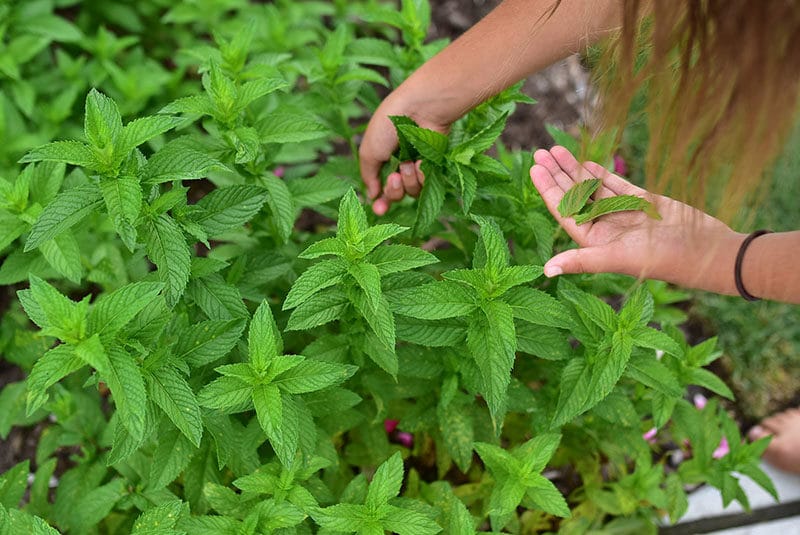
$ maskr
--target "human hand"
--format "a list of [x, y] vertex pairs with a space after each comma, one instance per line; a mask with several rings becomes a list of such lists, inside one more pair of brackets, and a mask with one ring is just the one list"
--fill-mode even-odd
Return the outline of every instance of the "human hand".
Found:
[[388, 174], [384, 188], [381, 184], [380, 173], [382, 165], [390, 159], [398, 144], [396, 129], [388, 116], [410, 116], [419, 126], [447, 134], [450, 127], [450, 121], [428, 116], [420, 111], [424, 106], [410, 104], [410, 100], [403, 95], [402, 86], [386, 98], [377, 109], [370, 120], [359, 148], [359, 162], [362, 178], [367, 187], [369, 198], [373, 200], [372, 210], [378, 215], [386, 214], [392, 202], [398, 202], [407, 194], [417, 198], [426, 179], [420, 169], [421, 161], [412, 162], [408, 161], [400, 163], [399, 170]]
[[[538, 150], [534, 155], [535, 165], [530, 169], [531, 178], [552, 215], [580, 247], [559, 253], [545, 264], [545, 275], [551, 277], [566, 273], [593, 273], [610, 272], [663, 280], [684, 286], [731, 294], [736, 293], [733, 278], [733, 269], [736, 253], [745, 236], [735, 232], [722, 222], [699, 210], [668, 197], [652, 194], [634, 185], [593, 162], [579, 163], [567, 149], [557, 146], [549, 150]], [[662, 220], [652, 219], [642, 212], [632, 211], [609, 214], [579, 226], [571, 217], [562, 217], [557, 208], [565, 192], [578, 182], [593, 178], [602, 179], [602, 185], [593, 196], [597, 199], [625, 194], [642, 197], [653, 203]]]

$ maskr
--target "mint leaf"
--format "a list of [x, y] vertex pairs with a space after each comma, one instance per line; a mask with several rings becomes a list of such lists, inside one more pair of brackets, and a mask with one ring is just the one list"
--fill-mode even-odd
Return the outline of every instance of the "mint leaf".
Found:
[[288, 321], [286, 330], [296, 330], [309, 329], [335, 320], [340, 318], [349, 305], [349, 301], [346, 295], [335, 289], [324, 291], [315, 294], [297, 307], [292, 313]]
[[241, 294], [237, 287], [227, 284], [218, 272], [190, 282], [189, 293], [194, 301], [211, 320], [229, 320], [249, 317], [249, 313], [243, 302]]
[[387, 503], [389, 499], [398, 495], [402, 484], [404, 472], [402, 459], [398, 451], [391, 457], [378, 467], [369, 486], [368, 493], [365, 502], [367, 508], [374, 509]]
[[78, 243], [74, 235], [64, 232], [52, 239], [44, 242], [39, 245], [39, 249], [43, 256], [52, 267], [60, 274], [72, 282], [79, 284], [83, 273], [80, 250]]
[[164, 296], [169, 307], [173, 307], [181, 297], [189, 280], [190, 264], [190, 252], [182, 231], [176, 222], [165, 213], [148, 222], [148, 231], [146, 237], [147, 254], [158, 268], [159, 279], [165, 284]]
[[364, 292], [371, 307], [377, 307], [382, 298], [381, 283], [381, 277], [377, 268], [371, 264], [358, 262], [359, 263], [351, 263], [348, 267], [348, 272], [355, 280], [361, 290]]
[[42, 161], [53, 162], [59, 162], [78, 166], [97, 171], [101, 169], [103, 165], [94, 150], [89, 146], [84, 143], [77, 141], [57, 141], [39, 147], [28, 152], [19, 162], [26, 163]]
[[273, 112], [265, 116], [256, 125], [260, 141], [264, 143], [295, 143], [323, 138], [330, 133], [317, 119], [305, 115], [280, 112]]
[[197, 322], [181, 332], [173, 349], [173, 353], [178, 361], [185, 362], [193, 367], [203, 366], [224, 358], [236, 344], [244, 329], [246, 323], [241, 320], [235, 319], [233, 320], [213, 320]]
[[283, 304], [283, 310], [291, 309], [296, 307], [305, 301], [311, 296], [324, 289], [341, 283], [347, 271], [347, 265], [339, 259], [320, 262], [312, 266], [303, 273], [293, 284]]
[[184, 378], [171, 366], [165, 366], [147, 375], [147, 382], [151, 398], [164, 412], [180, 431], [195, 447], [199, 447], [203, 431], [200, 409], [196, 398], [191, 388]]
[[149, 140], [172, 129], [183, 122], [182, 119], [163, 115], [157, 115], [138, 118], [125, 125], [122, 131], [118, 144], [118, 157], [120, 160], [125, 157], [135, 148]]
[[27, 239], [24, 250], [26, 252], [33, 250], [44, 242], [51, 239], [75, 225], [99, 207], [102, 197], [98, 187], [92, 184], [77, 186], [58, 195], [52, 202], [45, 206], [41, 214], [33, 225]]
[[120, 421], [135, 440], [139, 440], [143, 437], [145, 423], [144, 418], [147, 400], [144, 382], [141, 371], [132, 356], [120, 347], [115, 345], [110, 345], [106, 350], [110, 367], [103, 375], [112, 393], [114, 402], [119, 414]]
[[510, 373], [514, 363], [516, 344], [516, 338], [511, 307], [500, 301], [489, 301], [471, 317], [467, 338], [467, 346], [482, 375], [482, 395], [485, 397], [498, 433], [501, 424], [507, 398], [507, 390], [510, 380]]
[[588, 201], [593, 193], [595, 193], [602, 183], [601, 179], [587, 179], [572, 186], [563, 196], [558, 206], [558, 211], [562, 217], [573, 217], [581, 211]]
[[273, 215], [273, 222], [278, 230], [278, 235], [282, 242], [286, 242], [291, 235], [295, 220], [295, 206], [289, 189], [284, 181], [272, 175], [269, 174], [259, 177], [260, 184], [266, 189], [269, 194], [267, 198], [267, 202]]
[[342, 239], [347, 243], [353, 245], [360, 244], [368, 227], [366, 216], [362, 207], [353, 189], [351, 189], [345, 194], [340, 203], [338, 212], [339, 214], [337, 236]]
[[505, 294], [502, 299], [512, 307], [514, 317], [534, 324], [565, 329], [571, 329], [572, 321], [566, 308], [559, 300], [540, 290], [524, 287]]
[[392, 308], [396, 313], [414, 318], [428, 320], [434, 320], [450, 318], [468, 315], [477, 308], [478, 304], [474, 295], [462, 285], [455, 282], [445, 281], [438, 281], [409, 289], [392, 292], [391, 302]]
[[266, 191], [262, 188], [254, 186], [241, 186], [238, 185], [215, 189], [198, 202], [197, 206], [203, 209], [195, 220], [209, 236], [217, 236], [231, 229], [239, 227], [248, 221], [260, 211], [267, 197]]
[[47, 392], [48, 388], [70, 374], [85, 366], [85, 362], [74, 353], [68, 345], [60, 345], [48, 351], [36, 361], [31, 372], [26, 381], [27, 389], [27, 400], [26, 415], [30, 416], [46, 403], [49, 397]]
[[126, 325], [159, 294], [164, 287], [163, 283], [137, 282], [122, 287], [108, 294], [102, 295], [92, 307], [88, 316], [87, 329], [89, 333], [110, 334], [116, 333]]
[[206, 176], [213, 170], [226, 168], [221, 162], [209, 156], [205, 152], [187, 147], [185, 142], [180, 139], [166, 145], [149, 159], [142, 170], [142, 182], [148, 185], [152, 185], [177, 180], [185, 180], [198, 179]]
[[86, 137], [93, 146], [102, 150], [115, 146], [123, 128], [119, 109], [113, 100], [93, 88], [87, 95], [85, 106], [84, 132]]
[[265, 372], [270, 364], [275, 358], [283, 353], [283, 342], [268, 303], [265, 299], [257, 309], [250, 324], [248, 336], [249, 360], [255, 371], [260, 372]]
[[406, 124], [397, 126], [397, 130], [402, 133], [405, 139], [414, 147], [421, 157], [438, 165], [443, 165], [449, 142], [448, 137], [438, 132], [420, 127]]
[[137, 233], [134, 225], [141, 210], [143, 195], [141, 187], [137, 179], [124, 178], [101, 180], [100, 187], [108, 212], [117, 232], [129, 251], [135, 251]]
[[438, 258], [434, 255], [424, 250], [414, 247], [398, 244], [393, 244], [380, 246], [364, 258], [366, 261], [376, 266], [380, 275], [382, 276], [397, 272], [409, 270], [439, 262]]
[[625, 211], [643, 211], [650, 217], [654, 219], [660, 220], [661, 218], [653, 204], [643, 198], [631, 195], [617, 195], [617, 196], [600, 199], [592, 203], [585, 212], [574, 215], [575, 223], [580, 225], [607, 214]]
[[283, 373], [273, 380], [272, 384], [278, 385], [281, 390], [290, 394], [302, 394], [316, 391], [341, 383], [354, 374], [357, 368], [354, 366], [331, 363], [307, 359]]

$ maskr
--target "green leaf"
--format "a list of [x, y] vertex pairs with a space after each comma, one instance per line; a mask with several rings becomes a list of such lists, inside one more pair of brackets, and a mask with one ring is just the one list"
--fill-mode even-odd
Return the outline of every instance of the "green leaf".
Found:
[[381, 278], [377, 267], [371, 264], [358, 262], [359, 263], [352, 263], [348, 265], [348, 272], [355, 280], [359, 287], [364, 292], [371, 307], [377, 307], [382, 298], [381, 283]]
[[266, 200], [267, 194], [264, 189], [256, 186], [235, 185], [216, 189], [209, 193], [198, 202], [197, 206], [204, 210], [194, 219], [206, 232], [210, 236], [217, 236], [231, 229], [240, 227], [258, 213]]
[[391, 304], [394, 311], [399, 314], [425, 320], [433, 320], [450, 318], [468, 315], [478, 307], [475, 296], [462, 285], [455, 282], [445, 281], [438, 281], [409, 289], [393, 292]]
[[147, 399], [143, 377], [140, 369], [131, 355], [117, 345], [110, 345], [106, 350], [110, 365], [108, 371], [102, 375], [112, 393], [114, 402], [119, 414], [120, 421], [135, 440], [139, 440], [143, 437], [145, 423], [144, 418], [146, 410]]
[[340, 384], [353, 375], [358, 368], [354, 366], [331, 363], [317, 360], [307, 359], [273, 379], [272, 384], [276, 385], [283, 391], [290, 394], [302, 394], [321, 390], [330, 386]]
[[568, 311], [560, 301], [541, 290], [525, 287], [517, 289], [504, 295], [503, 300], [512, 307], [514, 317], [534, 324], [565, 329], [571, 329], [572, 322]]
[[108, 355], [105, 348], [100, 340], [99, 335], [95, 334], [89, 338], [81, 341], [73, 346], [74, 353], [85, 362], [97, 370], [101, 376], [105, 376], [111, 373], [111, 366]]
[[468, 140], [460, 144], [454, 150], [454, 152], [461, 147], [468, 147], [474, 154], [482, 153], [487, 150], [492, 146], [503, 131], [508, 117], [508, 111], [497, 117], [493, 122], [485, 127]]
[[135, 148], [149, 140], [168, 131], [182, 123], [183, 119], [162, 115], [142, 117], [134, 120], [129, 123], [123, 128], [121, 137], [118, 144], [118, 152], [117, 157], [121, 160], [125, 157]]
[[160, 533], [164, 535], [176, 535], [181, 532], [169, 531], [174, 529], [180, 519], [183, 508], [183, 503], [179, 500], [174, 500], [152, 507], [141, 514], [134, 523], [131, 535], [156, 535]]
[[666, 366], [656, 359], [654, 355], [650, 355], [638, 354], [633, 356], [630, 361], [626, 370], [626, 375], [659, 392], [672, 397], [680, 397], [684, 395], [684, 390], [679, 383], [673, 372]]
[[76, 341], [83, 338], [86, 325], [87, 300], [76, 304], [46, 282], [34, 275], [30, 275], [30, 295], [40, 308], [33, 314], [38, 321], [46, 320], [46, 325], [42, 326], [45, 333], [57, 336], [63, 340]]
[[607, 214], [625, 211], [643, 211], [650, 217], [654, 219], [660, 220], [661, 218], [653, 204], [643, 198], [631, 195], [617, 195], [617, 196], [600, 199], [593, 202], [585, 212], [573, 216], [577, 225], [580, 225]]
[[391, 505], [385, 505], [382, 509], [385, 515], [381, 522], [381, 526], [380, 533], [384, 529], [388, 530], [399, 535], [433, 535], [442, 531], [442, 528], [432, 519], [419, 512]]
[[496, 431], [500, 432], [498, 423], [502, 421], [501, 415], [504, 411], [507, 398], [507, 389], [510, 382], [510, 373], [514, 363], [516, 347], [516, 337], [511, 307], [500, 301], [489, 301], [483, 305], [482, 309], [471, 317], [467, 338], [467, 346], [474, 360], [481, 372], [482, 386], [481, 394], [485, 397], [496, 426]]
[[43, 256], [52, 267], [60, 274], [72, 282], [79, 284], [83, 273], [79, 244], [73, 234], [64, 232], [52, 239], [44, 242], [39, 245], [39, 249]]
[[286, 330], [296, 330], [309, 329], [329, 322], [340, 318], [349, 304], [347, 296], [337, 289], [329, 289], [315, 294], [298, 306], [292, 313], [288, 321]]
[[313, 243], [309, 246], [301, 253], [298, 256], [305, 259], [313, 259], [327, 255], [333, 255], [341, 257], [345, 257], [348, 253], [347, 245], [338, 237], [333, 237], [320, 240]]
[[494, 291], [489, 295], [494, 296], [499, 296], [503, 295], [511, 288], [528, 283], [538, 278], [543, 274], [543, 266], [525, 265], [523, 266], [510, 266], [501, 270], [499, 275], [495, 280], [495, 286]]
[[571, 517], [569, 506], [560, 491], [547, 479], [540, 475], [536, 475], [532, 477], [532, 485], [529, 486], [526, 493], [528, 498], [540, 509], [550, 514], [565, 518]]
[[630, 333], [636, 346], [662, 351], [668, 354], [678, 357], [682, 356], [683, 352], [682, 348], [672, 337], [661, 331], [645, 326], [639, 326]]
[[268, 191], [267, 203], [272, 213], [273, 221], [278, 231], [278, 235], [283, 242], [287, 241], [291, 235], [295, 220], [295, 208], [290, 191], [284, 181], [270, 174], [259, 177], [259, 183]]
[[114, 179], [101, 180], [100, 186], [107, 210], [117, 232], [129, 251], [134, 252], [136, 245], [136, 234], [135, 223], [141, 210], [143, 195], [138, 179], [130, 178], [118, 178]]
[[399, 494], [403, 479], [404, 474], [402, 458], [399, 452], [397, 452], [378, 467], [372, 480], [369, 486], [365, 504], [370, 509], [374, 509], [387, 503], [389, 499], [393, 498]]
[[184, 378], [171, 366], [164, 366], [147, 376], [150, 397], [158, 405], [181, 432], [194, 446], [199, 448], [203, 430], [201, 415], [198, 402], [191, 388]]
[[7, 508], [12, 509], [18, 508], [23, 497], [27, 489], [27, 483], [30, 466], [30, 462], [26, 460], [17, 464], [0, 476], [0, 505]]
[[429, 347], [441, 347], [456, 346], [465, 340], [467, 330], [466, 323], [462, 320], [445, 320], [433, 321], [419, 320], [401, 315], [396, 318], [396, 335], [397, 339]]
[[606, 333], [615, 331], [617, 327], [617, 319], [613, 309], [606, 302], [595, 296], [577, 289], [576, 287], [559, 282], [559, 295], [562, 299], [572, 303], [578, 311], [602, 329]]
[[197, 179], [207, 176], [211, 171], [226, 168], [221, 162], [209, 156], [205, 152], [186, 147], [184, 141], [179, 139], [175, 142], [166, 145], [149, 159], [142, 170], [142, 182], [151, 185], [177, 180], [186, 180]]
[[573, 350], [568, 337], [563, 332], [550, 327], [526, 323], [522, 323], [516, 325], [517, 346], [518, 351], [534, 355], [540, 358], [550, 360], [567, 360], [572, 356]]
[[602, 183], [601, 179], [588, 179], [576, 184], [567, 191], [562, 198], [558, 206], [558, 211], [562, 217], [573, 217], [581, 211], [588, 201], [593, 193], [599, 189]]
[[56, 196], [54, 200], [45, 207], [31, 229], [24, 248], [25, 252], [31, 251], [44, 242], [49, 240], [72, 227], [98, 208], [102, 201], [102, 197], [98, 187], [90, 183], [72, 188]]
[[317, 509], [311, 513], [316, 523], [323, 528], [334, 532], [361, 533], [362, 528], [370, 521], [372, 516], [368, 510], [362, 505], [358, 505], [349, 503], [340, 503], [335, 505], [321, 509]]
[[87, 95], [85, 106], [84, 134], [91, 144], [99, 149], [104, 149], [108, 147], [115, 147], [122, 131], [122, 122], [119, 110], [115, 102], [93, 88]]
[[396, 338], [394, 320], [392, 313], [385, 298], [381, 296], [376, 303], [371, 303], [367, 300], [367, 296], [362, 293], [357, 293], [352, 303], [382, 343], [388, 348], [393, 350]]
[[295, 281], [286, 297], [282, 309], [285, 310], [297, 307], [314, 294], [324, 289], [341, 283], [347, 270], [347, 264], [337, 259], [320, 262], [312, 266], [308, 269]]
[[462, 205], [463, 214], [469, 213], [475, 198], [477, 191], [478, 183], [478, 179], [475, 173], [470, 168], [457, 164], [455, 165], [461, 188], [463, 204]]
[[[418, 127], [417, 123], [409, 117], [405, 116], [387, 116], [392, 122], [397, 132], [399, 148], [398, 159], [400, 162], [415, 161], [420, 158], [418, 152], [406, 137], [399, 127], [404, 125], [408, 125]], [[381, 41], [375, 40], [376, 41], [383, 44], [389, 44]]]
[[203, 366], [224, 358], [233, 348], [241, 336], [246, 323], [238, 318], [233, 320], [213, 320], [198, 322], [181, 331], [173, 350], [174, 356], [181, 362], [185, 362], [194, 367]]
[[414, 247], [398, 244], [382, 245], [365, 257], [366, 261], [376, 266], [381, 276], [402, 271], [406, 271], [439, 262], [438, 258], [434, 255], [424, 250]]
[[283, 353], [283, 342], [274, 319], [268, 302], [264, 299], [257, 309], [250, 324], [248, 336], [249, 360], [255, 371], [260, 372], [265, 372], [273, 360]]
[[405, 124], [397, 126], [397, 129], [416, 150], [423, 159], [428, 160], [438, 165], [443, 165], [449, 142], [448, 137], [438, 132], [412, 125]]
[[436, 220], [440, 213], [444, 203], [446, 188], [445, 189], [444, 179], [436, 168], [423, 162], [422, 166], [422, 170], [426, 177], [425, 184], [422, 189], [418, 203], [414, 229], [415, 236], [420, 237], [425, 235]]
[[340, 203], [338, 212], [339, 216], [337, 232], [337, 236], [344, 240], [347, 244], [360, 244], [368, 227], [368, 225], [365, 213], [356, 195], [354, 190], [351, 189], [342, 199]]
[[451, 402], [445, 407], [439, 406], [438, 415], [438, 421], [439, 429], [444, 441], [444, 445], [458, 467], [463, 473], [467, 473], [472, 463], [474, 435], [474, 427], [472, 414], [463, 407]]
[[253, 386], [238, 378], [232, 377], [220, 377], [205, 386], [198, 394], [198, 402], [201, 406], [213, 409], [219, 409], [226, 413], [241, 412], [248, 409], [251, 404], [252, 398]]
[[714, 392], [719, 395], [731, 400], [734, 400], [734, 394], [726, 384], [718, 377], [711, 372], [703, 368], [694, 368], [686, 371], [686, 379], [688, 383], [704, 387]]
[[163, 283], [137, 282], [122, 287], [108, 294], [103, 294], [92, 307], [88, 316], [88, 332], [92, 334], [96, 333], [103, 334], [113, 334], [119, 331], [155, 298], [164, 287]]
[[380, 224], [371, 227], [366, 230], [363, 237], [364, 250], [368, 252], [372, 250], [379, 245], [392, 237], [402, 233], [409, 229], [409, 228], [395, 224]]
[[84, 143], [77, 141], [57, 141], [39, 147], [28, 152], [24, 157], [20, 159], [19, 163], [26, 163], [42, 161], [55, 162], [59, 162], [78, 166], [93, 170], [99, 170], [103, 164], [93, 149]]
[[157, 267], [159, 279], [165, 284], [164, 296], [169, 307], [173, 307], [182, 296], [189, 279], [191, 254], [182, 231], [176, 222], [165, 213], [149, 221], [146, 239], [147, 252], [149, 257]]
[[256, 125], [260, 141], [264, 143], [295, 143], [324, 138], [330, 133], [316, 118], [305, 115], [280, 112], [273, 112], [263, 117]]
[[158, 443], [150, 467], [148, 486], [152, 489], [161, 489], [176, 479], [188, 466], [197, 449], [189, 441], [186, 437], [176, 430], [165, 429], [163, 425], [158, 434]]
[[474, 216], [480, 227], [480, 237], [485, 253], [483, 265], [478, 265], [477, 259], [474, 267], [479, 268], [485, 268], [493, 279], [497, 277], [509, 266], [510, 256], [507, 242], [504, 237], [502, 231], [494, 220], [476, 216]]
[[282, 422], [283, 405], [280, 392], [277, 386], [262, 384], [254, 387], [252, 393], [253, 402], [259, 422], [267, 437], [271, 438], [281, 426]]
[[213, 320], [226, 320], [250, 317], [249, 313], [243, 302], [240, 291], [236, 287], [226, 283], [220, 274], [216, 273], [193, 281], [189, 287], [191, 297], [209, 318]]
[[127, 493], [125, 482], [122, 478], [115, 478], [106, 484], [92, 489], [80, 496], [72, 496], [73, 516], [77, 521], [75, 532], [89, 532], [91, 527], [97, 524], [109, 514], [117, 502]]
[[26, 415], [30, 416], [46, 403], [49, 397], [47, 393], [48, 388], [70, 374], [85, 366], [84, 361], [75, 354], [70, 346], [62, 344], [52, 348], [36, 361], [31, 372], [26, 381], [27, 389], [27, 402]]

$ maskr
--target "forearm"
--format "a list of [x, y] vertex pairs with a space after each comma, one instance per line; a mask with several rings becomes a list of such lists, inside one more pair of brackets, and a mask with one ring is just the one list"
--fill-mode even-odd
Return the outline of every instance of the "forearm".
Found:
[[742, 279], [745, 289], [752, 295], [766, 299], [800, 304], [800, 270], [797, 265], [800, 260], [800, 231], [767, 234], [759, 237], [751, 242], [745, 253], [742, 266]]
[[[800, 231], [767, 234], [755, 238], [745, 250], [741, 271], [741, 279], [746, 291], [752, 295], [764, 299], [800, 304], [800, 271], [797, 266], [800, 255]], [[681, 285], [728, 295], [740, 295], [735, 285], [734, 270], [736, 257], [740, 247], [747, 235], [731, 231], [727, 235], [715, 237], [704, 244], [694, 244], [697, 260], [683, 263], [679, 271], [681, 275], [674, 282]]]
[[621, 2], [613, 0], [587, 2], [583, 0], [562, 0], [554, 11], [555, 0], [505, 0], [502, 4], [445, 49], [422, 66], [398, 88], [397, 93], [410, 100], [413, 109], [415, 99], [426, 109], [421, 112], [442, 124], [448, 124], [487, 98], [499, 92], [528, 75], [588, 46], [620, 25], [621, 17]]

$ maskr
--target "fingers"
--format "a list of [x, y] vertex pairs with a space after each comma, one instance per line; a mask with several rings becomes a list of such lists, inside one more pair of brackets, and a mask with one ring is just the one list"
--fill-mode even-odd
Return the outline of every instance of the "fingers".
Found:
[[379, 173], [383, 162], [369, 156], [364, 144], [359, 149], [359, 166], [362, 179], [367, 187], [368, 195], [370, 199], [375, 199], [381, 192], [381, 182], [379, 178]]
[[415, 162], [404, 162], [400, 164], [399, 171], [389, 174], [382, 195], [373, 202], [373, 210], [376, 215], [384, 215], [389, 209], [392, 203], [402, 200], [405, 195], [408, 194], [414, 197], [418, 196], [424, 183], [424, 175], [421, 171], [421, 161]]
[[649, 193], [642, 188], [638, 187], [621, 177], [613, 173], [598, 163], [587, 161], [582, 165], [586, 170], [594, 176], [603, 180], [603, 185], [617, 195], [630, 195], [643, 196]]
[[585, 162], [582, 166], [569, 150], [561, 146], [554, 146], [550, 151], [552, 157], [561, 170], [568, 175], [573, 183], [581, 182], [593, 178], [599, 178], [603, 179], [603, 184], [593, 196], [597, 199], [615, 196], [615, 192], [606, 186], [604, 175], [612, 175], [600, 165], [594, 164], [597, 167], [590, 168], [586, 164], [594, 162]]
[[542, 197], [549, 211], [557, 221], [573, 239], [580, 243], [583, 239], [591, 226], [591, 222], [579, 227], [572, 218], [565, 218], [558, 212], [558, 206], [566, 190], [572, 185], [567, 185], [566, 189], [559, 184], [548, 168], [543, 165], [537, 164], [530, 169], [530, 175], [533, 183]]
[[564, 274], [593, 273], [600, 273], [613, 271], [612, 267], [609, 263], [610, 254], [602, 247], [584, 247], [586, 248], [572, 249], [563, 252], [550, 259], [544, 266], [544, 274], [548, 277], [552, 277]]

